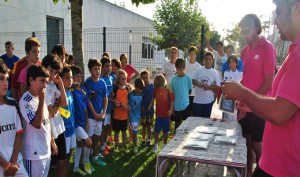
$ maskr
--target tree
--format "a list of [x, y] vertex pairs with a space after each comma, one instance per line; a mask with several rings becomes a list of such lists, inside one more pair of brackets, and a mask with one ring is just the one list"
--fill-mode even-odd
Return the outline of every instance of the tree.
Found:
[[228, 29], [224, 30], [227, 35], [224, 39], [229, 43], [227, 44], [229, 44], [233, 45], [236, 49], [237, 52], [241, 52], [242, 49], [246, 44], [247, 43], [243, 37], [240, 32], [240, 28], [239, 28], [238, 24], [234, 24], [236, 25], [233, 25], [233, 29]]
[[198, 3], [195, 1], [193, 7], [188, 0], [183, 3], [181, 0], [161, 0], [161, 5], [157, 6], [155, 10], [153, 27], [155, 28], [159, 35], [153, 37], [153, 40], [156, 45], [158, 45], [158, 50], [167, 49], [171, 47], [171, 46], [175, 46], [182, 50], [186, 50], [189, 46], [199, 44], [201, 37], [201, 27], [203, 23], [206, 27], [208, 24], [205, 17], [203, 17], [201, 12], [198, 7]]

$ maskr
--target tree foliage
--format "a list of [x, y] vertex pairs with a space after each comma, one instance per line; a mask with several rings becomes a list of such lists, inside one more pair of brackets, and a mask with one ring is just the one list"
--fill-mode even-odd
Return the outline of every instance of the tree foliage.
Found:
[[175, 46], [182, 50], [186, 49], [190, 46], [200, 43], [201, 33], [201, 27], [203, 24], [208, 27], [208, 24], [205, 17], [204, 17], [199, 9], [197, 1], [192, 6], [189, 1], [182, 2], [181, 0], [161, 0], [161, 4], [157, 6], [155, 10], [153, 27], [155, 28], [159, 35], [153, 37], [153, 40], [156, 45], [158, 45], [158, 50], [167, 49], [171, 47], [171, 46]]
[[246, 44], [247, 43], [243, 37], [240, 32], [240, 28], [239, 28], [238, 24], [234, 24], [232, 29], [228, 29], [224, 30], [226, 34], [226, 37], [224, 38], [228, 43], [229, 44], [233, 45], [236, 48], [237, 52], [241, 52], [242, 49]]

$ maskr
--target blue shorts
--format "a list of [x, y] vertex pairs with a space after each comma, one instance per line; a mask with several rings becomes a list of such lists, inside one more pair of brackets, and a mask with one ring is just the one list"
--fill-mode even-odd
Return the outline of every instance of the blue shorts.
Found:
[[160, 133], [162, 127], [163, 130], [163, 133], [168, 133], [169, 131], [169, 117], [156, 117], [155, 126], [155, 131], [156, 133]]
[[193, 116], [200, 117], [205, 117], [210, 118], [211, 114], [212, 108], [214, 101], [210, 102], [212, 103], [204, 104], [202, 104], [194, 103], [193, 108]]

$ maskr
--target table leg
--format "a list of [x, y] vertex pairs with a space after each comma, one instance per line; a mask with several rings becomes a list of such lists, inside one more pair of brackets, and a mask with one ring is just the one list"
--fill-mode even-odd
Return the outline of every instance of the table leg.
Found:
[[163, 177], [163, 168], [166, 162], [170, 160], [168, 159], [164, 159], [159, 166], [158, 177]]
[[241, 175], [240, 171], [236, 168], [234, 167], [233, 169], [235, 173], [237, 176], [237, 177], [241, 177]]
[[180, 160], [180, 177], [184, 176], [183, 175], [183, 160]]
[[186, 162], [188, 163], [188, 173], [190, 173], [190, 161]]

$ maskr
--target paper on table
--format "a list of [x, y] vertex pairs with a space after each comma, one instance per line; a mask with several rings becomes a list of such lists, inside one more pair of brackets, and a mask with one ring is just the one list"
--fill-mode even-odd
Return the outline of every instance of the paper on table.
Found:
[[215, 143], [227, 144], [236, 145], [237, 141], [237, 137], [233, 136], [232, 137], [220, 136], [216, 136], [214, 142]]
[[212, 127], [200, 126], [196, 128], [195, 127], [195, 131], [201, 133], [206, 133], [213, 134], [218, 131], [218, 127]]
[[214, 136], [213, 134], [209, 134], [199, 133], [200, 132], [193, 131], [193, 133], [192, 131], [188, 137], [188, 139], [203, 140], [201, 141], [208, 140], [209, 140], [213, 138]]

